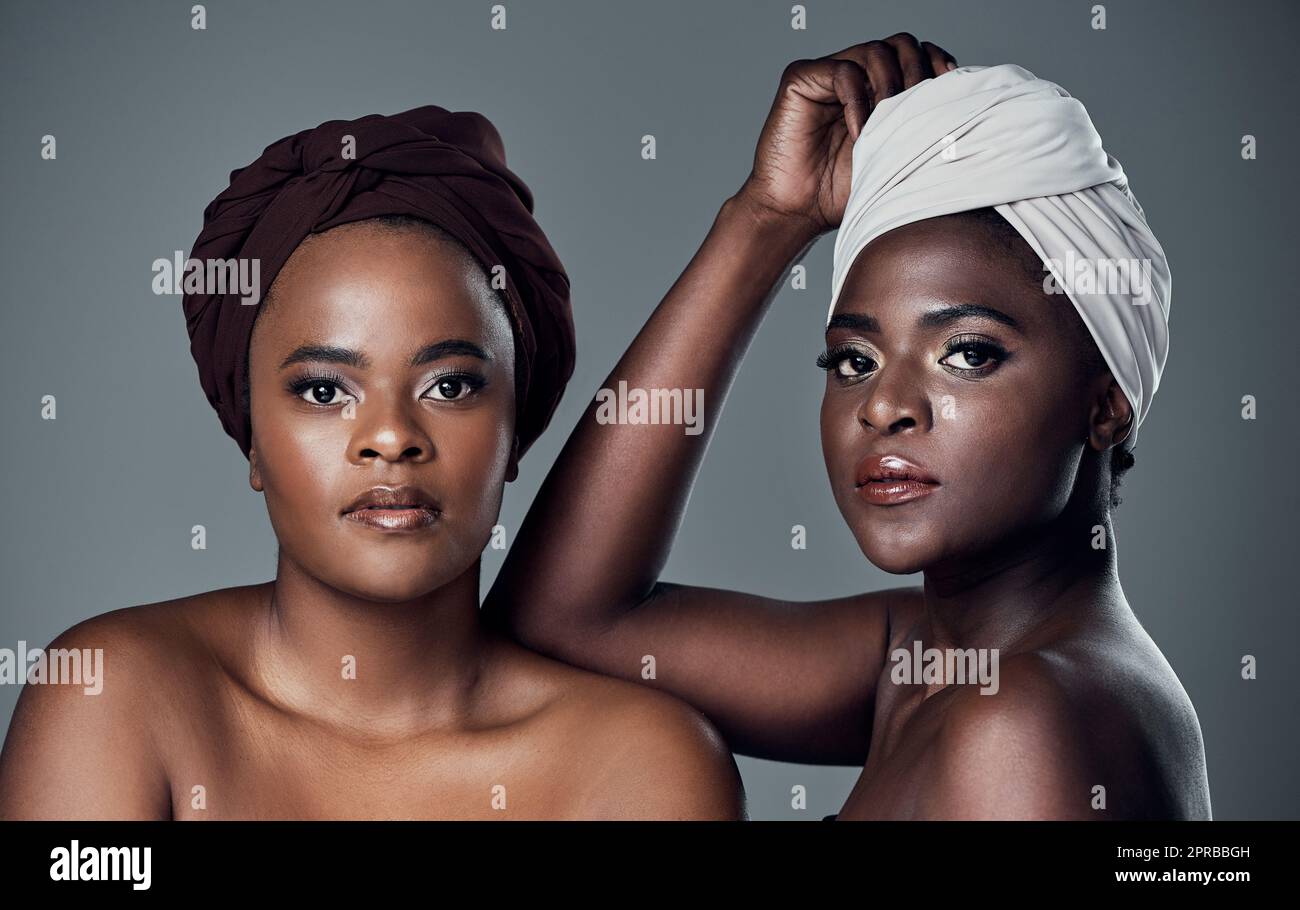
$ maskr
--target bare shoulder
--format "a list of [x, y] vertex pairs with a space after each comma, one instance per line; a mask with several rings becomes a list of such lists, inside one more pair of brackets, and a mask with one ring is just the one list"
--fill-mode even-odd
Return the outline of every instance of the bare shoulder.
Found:
[[1137, 642], [1093, 641], [1091, 647], [1048, 649], [1017, 654], [1000, 662], [996, 692], [982, 693], [978, 686], [961, 687], [947, 704], [935, 746], [937, 785], [932, 796], [949, 817], [1039, 819], [1176, 818], [1208, 817], [1208, 797], [1199, 727], [1189, 701], [1174, 676]]
[[527, 652], [539, 662], [529, 669], [547, 680], [549, 722], [562, 748], [573, 757], [571, 786], [573, 817], [588, 819], [637, 819], [734, 820], [744, 818], [744, 793], [731, 751], [708, 718], [678, 698], [645, 686], [583, 670]]
[[710, 721], [694, 708], [673, 696], [631, 683], [602, 677], [585, 686], [581, 700], [592, 721], [585, 739], [586, 752], [594, 759], [581, 803], [583, 817], [706, 820], [735, 820], [744, 818], [744, 796], [739, 774], [730, 749]]
[[11, 720], [0, 760], [0, 818], [170, 818], [170, 801], [162, 726], [170, 715], [180, 709], [195, 677], [205, 669], [202, 613], [221, 607], [224, 591], [206, 595], [120, 609], [86, 619], [65, 630], [46, 647], [32, 650], [21, 670], [26, 681]]
[[960, 685], [950, 698], [935, 740], [933, 785], [927, 789], [926, 812], [934, 817], [961, 819], [1073, 819], [1089, 817], [1089, 782], [1098, 776], [1087, 743], [1079, 707], [1046, 662], [1033, 654], [1013, 656], [998, 666], [997, 689]]
[[226, 631], [243, 624], [258, 585], [210, 591], [165, 601], [122, 608], [85, 619], [62, 633], [45, 649], [50, 652], [70, 651], [85, 654], [102, 653], [105, 689], [113, 689], [117, 697], [124, 700], [141, 697], [165, 684], [167, 700], [176, 700], [183, 682], [192, 682], [211, 666], [213, 655], [229, 643], [223, 640]]

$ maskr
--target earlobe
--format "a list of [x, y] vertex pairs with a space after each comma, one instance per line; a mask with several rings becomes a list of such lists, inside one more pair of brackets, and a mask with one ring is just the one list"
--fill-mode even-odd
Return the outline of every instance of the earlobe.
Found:
[[1104, 399], [1098, 403], [1093, 413], [1093, 420], [1090, 430], [1089, 442], [1099, 451], [1104, 451], [1113, 446], [1122, 444], [1131, 434], [1132, 428], [1133, 412], [1126, 395], [1112, 378], [1106, 387]]
[[1097, 426], [1103, 448], [1122, 445], [1132, 432], [1132, 421], [1134, 421], [1134, 412], [1123, 390], [1113, 379], [1106, 388], [1105, 416]]
[[1130, 411], [1119, 423], [1119, 427], [1113, 440], [1113, 445], [1120, 445], [1124, 443], [1131, 434], [1132, 428], [1132, 415]]
[[254, 491], [263, 492], [263, 485], [258, 464], [257, 456], [257, 452], [255, 448], [250, 448], [249, 457], [250, 470], [249, 477], [250, 486]]

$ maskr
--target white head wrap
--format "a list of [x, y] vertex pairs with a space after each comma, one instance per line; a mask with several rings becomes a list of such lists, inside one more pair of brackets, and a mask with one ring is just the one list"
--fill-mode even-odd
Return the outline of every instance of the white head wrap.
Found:
[[1146, 416], [1167, 358], [1171, 278], [1168, 264], [1118, 161], [1106, 153], [1083, 105], [1060, 88], [1014, 64], [987, 67], [967, 66], [924, 81], [878, 104], [852, 149], [851, 191], [834, 249], [831, 315], [852, 262], [871, 240], [894, 228], [931, 217], [992, 206], [1025, 238], [1074, 305], [1136, 414], [1131, 439]]

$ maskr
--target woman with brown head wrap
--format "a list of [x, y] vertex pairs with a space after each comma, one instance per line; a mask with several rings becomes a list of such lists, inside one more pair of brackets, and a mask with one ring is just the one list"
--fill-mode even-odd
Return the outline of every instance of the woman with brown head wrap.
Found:
[[[0, 769], [0, 815], [7, 817], [114, 818], [452, 818], [739, 817], [744, 811], [731, 755], [702, 716], [668, 696], [560, 664], [525, 650], [479, 622], [479, 565], [517, 461], [547, 424], [574, 366], [574, 340], [567, 275], [532, 214], [532, 193], [506, 166], [500, 135], [482, 115], [427, 106], [395, 115], [328, 122], [272, 144], [207, 207], [184, 302], [191, 347], [206, 395], [250, 462], [250, 485], [263, 493], [279, 545], [276, 580], [108, 613], [66, 631], [51, 647], [101, 647], [112, 656], [113, 673], [96, 699], [64, 687], [27, 687], [15, 715]], [[264, 295], [207, 281], [225, 269], [268, 285]], [[56, 748], [74, 736], [81, 748]]]

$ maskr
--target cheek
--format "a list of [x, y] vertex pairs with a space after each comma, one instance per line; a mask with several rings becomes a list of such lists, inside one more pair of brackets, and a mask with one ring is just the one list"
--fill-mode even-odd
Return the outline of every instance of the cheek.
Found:
[[964, 515], [979, 516], [981, 523], [994, 537], [1016, 525], [1036, 523], [1059, 514], [1069, 499], [1083, 443], [1083, 432], [1073, 433], [1077, 405], [1065, 388], [1046, 378], [1030, 387], [1019, 384], [978, 389], [950, 401], [948, 408], [937, 411], [936, 441], [941, 454], [937, 467], [944, 471], [950, 500], [960, 500], [954, 512], [957, 525], [965, 523]]
[[436, 441], [437, 482], [444, 495], [446, 511], [452, 512], [467, 533], [489, 532], [498, 515], [503, 493], [513, 434], [510, 423], [499, 415], [484, 411], [435, 429]]
[[327, 530], [342, 508], [347, 495], [343, 473], [348, 466], [341, 453], [346, 451], [346, 431], [332, 421], [321, 421], [308, 425], [287, 415], [275, 415], [274, 419], [263, 423], [255, 439], [268, 514], [282, 546], [294, 547], [294, 541]]
[[1082, 450], [1084, 427], [1079, 425], [1077, 396], [1063, 380], [1059, 383], [1040, 372], [1034, 384], [1010, 383], [934, 388], [929, 395], [935, 423], [929, 432], [920, 433], [905, 445], [943, 481], [943, 490], [923, 504], [894, 511], [863, 507], [851, 490], [858, 459], [870, 446], [858, 421], [859, 396], [825, 393], [821, 404], [820, 427], [824, 459], [837, 504], [869, 560], [890, 572], [913, 572], [946, 555], [991, 544], [1021, 526], [1039, 523], [1060, 513], [1068, 501]]
[[820, 413], [820, 435], [824, 462], [833, 498], [841, 514], [869, 559], [876, 562], [873, 556], [874, 546], [870, 540], [874, 535], [871, 510], [864, 507], [854, 488], [858, 464], [872, 444], [867, 431], [861, 424], [859, 418], [860, 399], [839, 389], [827, 388], [823, 395]]
[[851, 395], [842, 394], [828, 387], [823, 394], [820, 411], [820, 435], [823, 454], [828, 473], [833, 483], [838, 479], [842, 481], [846, 470], [852, 471], [854, 466], [846, 463], [852, 456], [855, 444], [859, 449], [864, 445], [863, 430], [859, 424], [857, 416], [859, 401]]

